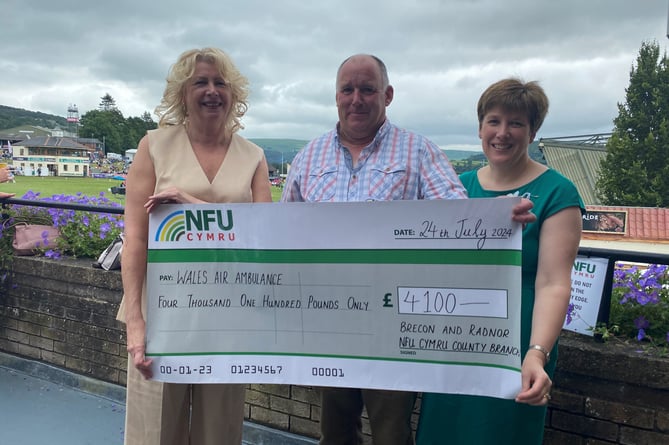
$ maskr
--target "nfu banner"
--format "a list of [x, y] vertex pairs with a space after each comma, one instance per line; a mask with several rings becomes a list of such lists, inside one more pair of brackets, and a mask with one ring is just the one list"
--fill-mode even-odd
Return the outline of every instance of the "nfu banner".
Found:
[[274, 383], [478, 394], [511, 398], [520, 390], [520, 309], [521, 227], [511, 221], [512, 208], [518, 198], [439, 201], [402, 201], [363, 203], [295, 203], [162, 205], [151, 214], [147, 277], [147, 356], [154, 358], [154, 375], [157, 380], [172, 382]]
[[599, 312], [609, 260], [604, 258], [577, 256], [572, 269], [570, 315], [565, 321], [563, 329], [587, 335], [593, 336]]

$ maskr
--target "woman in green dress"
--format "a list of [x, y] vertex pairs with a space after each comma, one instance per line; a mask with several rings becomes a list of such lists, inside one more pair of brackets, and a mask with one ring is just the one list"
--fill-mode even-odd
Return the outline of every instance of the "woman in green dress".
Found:
[[417, 436], [417, 445], [432, 445], [541, 444], [543, 440], [544, 421], [557, 357], [557, 340], [564, 322], [570, 298], [571, 272], [580, 241], [584, 205], [574, 185], [566, 177], [529, 158], [528, 149], [543, 121], [548, 109], [548, 100], [542, 88], [535, 82], [524, 83], [517, 79], [504, 79], [488, 87], [478, 102], [479, 135], [488, 164], [478, 170], [462, 174], [461, 179], [471, 198], [514, 195], [531, 199], [537, 221], [529, 224], [523, 229], [521, 318], [522, 388], [514, 400], [488, 397], [450, 394], [424, 394]]

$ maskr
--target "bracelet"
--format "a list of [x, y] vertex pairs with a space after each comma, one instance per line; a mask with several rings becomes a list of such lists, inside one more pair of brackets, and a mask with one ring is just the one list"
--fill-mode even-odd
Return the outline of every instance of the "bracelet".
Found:
[[550, 356], [550, 352], [546, 349], [540, 345], [536, 344], [530, 344], [528, 350], [537, 350], [544, 354], [545, 358], [545, 362], [548, 363]]

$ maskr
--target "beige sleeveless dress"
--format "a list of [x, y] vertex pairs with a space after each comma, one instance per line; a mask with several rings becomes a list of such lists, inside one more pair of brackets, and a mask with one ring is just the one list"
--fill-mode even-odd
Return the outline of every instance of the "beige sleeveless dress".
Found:
[[[159, 382], [145, 380], [128, 359], [125, 440], [126, 445], [178, 445], [191, 443], [201, 445], [239, 445], [241, 441], [245, 390], [243, 385], [213, 384], [163, 384]], [[156, 177], [155, 193], [171, 187], [176, 187], [206, 202], [252, 202], [251, 185], [256, 169], [264, 157], [262, 149], [238, 135], [234, 134], [225, 158], [212, 182], [208, 180], [193, 151], [184, 126], [177, 125], [148, 132], [149, 153], [153, 163]], [[121, 301], [118, 319], [123, 321], [125, 304]], [[142, 297], [142, 311], [146, 319], [146, 293]]]

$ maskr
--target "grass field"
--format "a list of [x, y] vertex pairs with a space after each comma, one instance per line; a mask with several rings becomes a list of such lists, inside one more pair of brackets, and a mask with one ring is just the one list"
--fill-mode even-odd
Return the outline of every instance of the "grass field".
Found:
[[16, 194], [15, 198], [21, 198], [26, 192], [31, 191], [35, 193], [39, 193], [43, 197], [48, 197], [59, 194], [74, 195], [80, 192], [87, 196], [98, 196], [100, 192], [104, 192], [106, 197], [111, 200], [122, 204], [126, 201], [124, 195], [113, 195], [109, 189], [113, 186], [118, 186], [121, 181], [109, 179], [66, 177], [47, 177], [25, 176], [15, 176], [16, 183], [11, 182], [0, 184], [0, 191]]
[[[109, 200], [124, 204], [125, 202], [125, 195], [113, 195], [109, 189], [120, 184], [119, 180], [91, 178], [53, 177], [16, 176], [16, 183], [8, 183], [0, 184], [0, 191], [10, 193], [15, 193], [17, 198], [21, 198], [26, 192], [31, 191], [35, 193], [39, 193], [43, 197], [48, 197], [59, 194], [74, 195], [80, 192], [84, 195], [89, 196], [98, 196], [102, 191]], [[279, 201], [282, 188], [271, 186], [273, 201]]]

